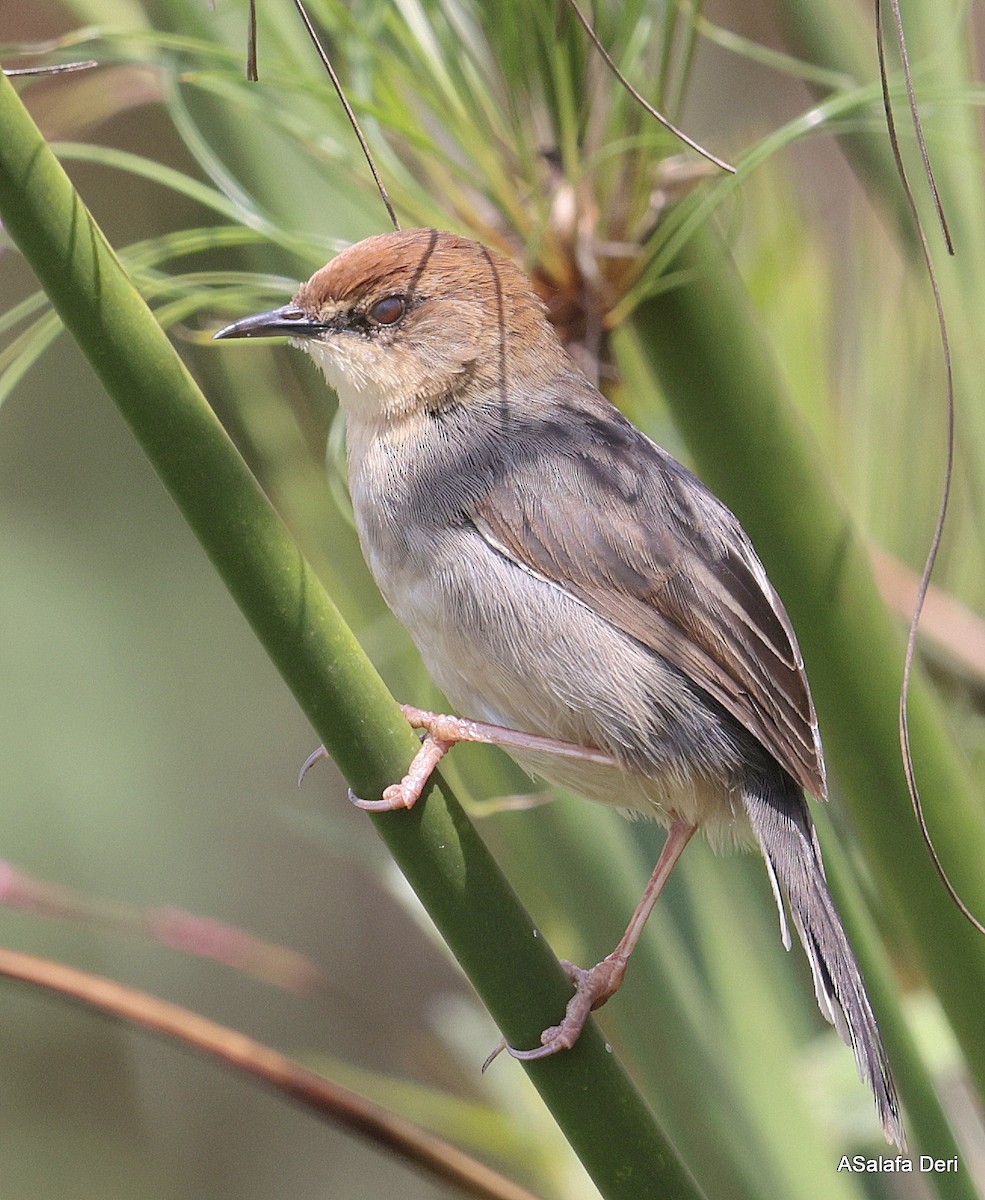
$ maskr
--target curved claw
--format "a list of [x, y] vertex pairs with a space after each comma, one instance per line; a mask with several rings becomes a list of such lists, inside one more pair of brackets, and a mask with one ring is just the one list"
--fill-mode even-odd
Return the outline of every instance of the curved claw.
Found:
[[577, 1041], [584, 1025], [584, 1019], [577, 1028], [561, 1025], [547, 1028], [542, 1035], [542, 1045], [528, 1050], [521, 1050], [509, 1045], [505, 1047], [511, 1056], [520, 1061], [532, 1061], [549, 1057], [563, 1050], [571, 1049]]
[[480, 1069], [480, 1073], [484, 1074], [493, 1061], [506, 1049], [512, 1053], [512, 1049], [504, 1037], [494, 1048], [484, 1061]]
[[505, 1038], [499, 1042], [482, 1064], [481, 1073], [485, 1072], [495, 1059], [505, 1050], [513, 1058], [522, 1061], [530, 1061], [548, 1057], [565, 1049], [570, 1049], [576, 1042], [581, 1030], [569, 1035], [561, 1026], [554, 1026], [545, 1030], [542, 1035], [543, 1045], [529, 1050], [521, 1050], [508, 1043]]
[[387, 788], [380, 800], [366, 800], [356, 795], [352, 789], [348, 789], [348, 798], [353, 805], [362, 810], [372, 812], [387, 812], [412, 807], [414, 801], [407, 803], [403, 796], [403, 790], [399, 784]]
[[617, 951], [590, 969], [582, 968], [567, 960], [561, 960], [560, 964], [575, 987], [575, 992], [568, 1002], [564, 1018], [560, 1024], [545, 1029], [541, 1035], [541, 1045], [528, 1050], [521, 1050], [507, 1044], [496, 1049], [487, 1061], [487, 1066], [504, 1047], [516, 1060], [527, 1062], [546, 1058], [575, 1046], [592, 1011], [604, 1004], [620, 986], [627, 962]]
[[330, 757], [323, 744], [309, 755], [300, 768], [296, 786], [300, 787], [311, 768], [318, 762], [325, 758]]
[[[366, 800], [356, 795], [352, 789], [348, 789], [348, 796], [351, 803], [362, 810], [374, 812], [392, 811], [412, 807], [418, 797], [405, 781], [388, 787], [380, 800], [372, 801]], [[300, 769], [297, 782], [300, 787], [311, 768], [329, 755], [324, 746], [319, 746], [304, 762]]]

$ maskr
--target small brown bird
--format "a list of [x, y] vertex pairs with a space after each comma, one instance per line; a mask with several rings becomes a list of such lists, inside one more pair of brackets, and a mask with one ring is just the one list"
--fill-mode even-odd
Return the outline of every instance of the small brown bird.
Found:
[[501, 743], [528, 771], [596, 800], [649, 815], [669, 827], [668, 839], [640, 905], [617, 950], [588, 971], [565, 963], [576, 989], [563, 1020], [532, 1051], [510, 1050], [518, 1058], [542, 1057], [573, 1045], [591, 1010], [613, 995], [662, 885], [695, 829], [702, 828], [716, 845], [758, 844], [778, 905], [784, 944], [790, 946], [783, 896], [811, 966], [819, 1008], [852, 1048], [889, 1140], [904, 1144], [895, 1084], [858, 967], [829, 894], [804, 790], [824, 798], [826, 785], [818, 727], [800, 652], [786, 613], [738, 520], [696, 477], [630, 423], [581, 373], [560, 345], [527, 278], [515, 265], [475, 241], [422, 228], [370, 238], [346, 250], [302, 285], [291, 304], [233, 323], [217, 338], [287, 336], [317, 361], [345, 411], [350, 489], [364, 555], [389, 606], [411, 633], [435, 681], [468, 720], [404, 709], [427, 736], [407, 777], [365, 808], [411, 807], [441, 756], [458, 740]]

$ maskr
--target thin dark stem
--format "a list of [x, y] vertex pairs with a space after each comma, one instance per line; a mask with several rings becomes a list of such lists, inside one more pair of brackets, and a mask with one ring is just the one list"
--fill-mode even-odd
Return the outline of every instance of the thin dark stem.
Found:
[[248, 34], [246, 72], [247, 78], [250, 82], [257, 82], [259, 78], [257, 56], [257, 33], [256, 0], [249, 0], [248, 13]]
[[[919, 113], [908, 52], [899, 4], [899, 0], [889, 0], [891, 8], [912, 122], [914, 128], [927, 182], [930, 188], [938, 219], [949, 254], [954, 255], [954, 245], [931, 163]], [[877, 0], [877, 37], [879, 45], [881, 75], [883, 83], [884, 103], [891, 137], [894, 141], [894, 153], [905, 187], [910, 190], [903, 170], [891, 110], [882, 42], [881, 6]], [[912, 197], [908, 195], [911, 211], [913, 208]]]
[[583, 27], [587, 35], [613, 75], [638, 104], [668, 130], [703, 157], [724, 171], [735, 174], [736, 168], [703, 147], [661, 113], [634, 87], [620, 70], [602, 43], [591, 24], [574, 0], [565, 0]]
[[[904, 771], [911, 802], [918, 825], [936, 871], [949, 895], [959, 910], [978, 931], [985, 936], [985, 926], [968, 908], [950, 879], [933, 843], [920, 796], [912, 753], [909, 724], [909, 698], [919, 625], [942, 539], [952, 490], [955, 436], [955, 402], [952, 357], [946, 319], [939, 282], [931, 251], [903, 161], [892, 106], [882, 32], [881, 0], [876, 0], [875, 8], [880, 76], [888, 130], [893, 154], [917, 233], [933, 294], [943, 358], [946, 384], [946, 453], [943, 489], [932, 539], [918, 587], [907, 639], [899, 708], [899, 729]], [[897, 0], [890, 0], [901, 45], [901, 53], [905, 56]], [[907, 83], [911, 106], [915, 105], [907, 63]], [[925, 157], [925, 167], [930, 172], [924, 144], [918, 126], [918, 135]], [[949, 250], [953, 253], [945, 224], [943, 225]], [[938, 201], [938, 214], [943, 224], [943, 215]]]
[[345, 94], [340, 81], [301, 0], [293, 0], [311, 40], [316, 49], [337, 94], [359, 143], [391, 222], [395, 230], [400, 231], [400, 226], [386, 188], [375, 164], [372, 154], [353, 110]]
[[459, 1187], [464, 1195], [485, 1200], [538, 1200], [534, 1195], [426, 1131], [243, 1034], [186, 1009], [107, 978], [37, 956], [0, 947], [0, 976], [31, 984], [207, 1054], [302, 1104], [313, 1112], [393, 1153], [432, 1177]]

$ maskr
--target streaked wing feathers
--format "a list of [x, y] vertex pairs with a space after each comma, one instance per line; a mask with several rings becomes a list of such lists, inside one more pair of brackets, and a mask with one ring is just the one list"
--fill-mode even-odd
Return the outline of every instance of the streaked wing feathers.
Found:
[[639, 642], [663, 656], [738, 719], [807, 791], [824, 797], [826, 787], [816, 720], [799, 649], [784, 609], [736, 518], [694, 476], [612, 410], [584, 426], [584, 442], [572, 441], [546, 471], [541, 456], [529, 452], [508, 483], [495, 485], [478, 503], [471, 519], [494, 549], [563, 588]]

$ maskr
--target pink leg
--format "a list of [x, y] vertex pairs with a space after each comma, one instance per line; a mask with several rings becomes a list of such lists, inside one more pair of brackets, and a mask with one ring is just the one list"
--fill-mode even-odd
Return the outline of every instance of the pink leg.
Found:
[[401, 710], [412, 727], [425, 729], [431, 736], [454, 743], [468, 741], [496, 745], [504, 748], [547, 753], [562, 757], [569, 757], [616, 766], [616, 760], [606, 752], [552, 738], [530, 734], [511, 728], [423, 710], [407, 705], [401, 705]]
[[[616, 766], [615, 758], [603, 751], [495, 725], [428, 711], [405, 705], [400, 707], [410, 725], [426, 730], [426, 736], [405, 777], [399, 783], [388, 786], [380, 801], [365, 801], [350, 792], [350, 798], [356, 806], [369, 811], [385, 811], [412, 807], [420, 797], [431, 775], [443, 756], [457, 742], [468, 741], [497, 745], [505, 748], [545, 753]], [[313, 765], [328, 755], [323, 746], [318, 748], [303, 764], [299, 776], [299, 785]]]
[[[695, 827], [678, 820], [673, 823], [655, 868], [627, 929], [614, 951], [592, 968], [584, 969], [564, 960], [562, 964], [575, 986], [575, 994], [568, 1003], [564, 1019], [559, 1025], [545, 1029], [541, 1036], [541, 1046], [525, 1051], [506, 1046], [512, 1056], [525, 1061], [547, 1057], [575, 1044], [591, 1012], [606, 1002], [618, 989], [622, 982], [629, 959], [639, 939], [645, 924], [674, 866], [695, 831]], [[504, 1046], [499, 1047], [487, 1061], [487, 1065]]]

